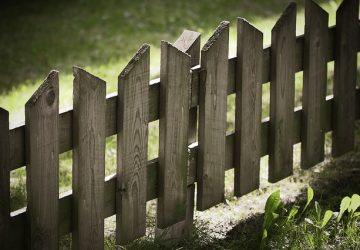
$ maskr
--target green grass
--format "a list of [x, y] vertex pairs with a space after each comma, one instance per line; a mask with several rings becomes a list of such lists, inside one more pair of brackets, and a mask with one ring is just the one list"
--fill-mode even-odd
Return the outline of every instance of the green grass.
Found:
[[[230, 32], [230, 57], [236, 54], [236, 16], [244, 17], [264, 33], [264, 46], [271, 42], [271, 29], [287, 4], [289, 0], [260, 0], [256, 1], [220, 0], [208, 1], [202, 0], [196, 1], [186, 0], [182, 1], [158, 0], [145, 2], [137, 0], [131, 1], [118, 1], [112, 0], [104, 2], [91, 1], [73, 1], [51, 2], [47, 1], [25, 2], [20, 1], [3, 6], [3, 12], [0, 18], [0, 79], [0, 106], [10, 111], [11, 124], [15, 124], [24, 120], [24, 105], [52, 68], [60, 71], [60, 108], [72, 106], [72, 65], [78, 65], [107, 81], [107, 93], [117, 91], [117, 76], [142, 43], [149, 43], [151, 47], [151, 78], [158, 77], [160, 64], [160, 40], [174, 42], [184, 28], [201, 32], [203, 45], [221, 20], [231, 21]], [[26, 180], [25, 167], [11, 172], [11, 209], [15, 210], [26, 205]], [[60, 193], [71, 189], [72, 152], [70, 151], [60, 155]], [[116, 165], [116, 135], [106, 139], [106, 176], [115, 173]], [[196, 224], [192, 241], [181, 243], [185, 246], [201, 246], [213, 241], [210, 236], [203, 231], [204, 225]], [[158, 156], [158, 121], [150, 123], [149, 136], [149, 160]], [[335, 25], [335, 11], [338, 5], [339, 0], [317, 1], [330, 15], [329, 25]], [[235, 95], [230, 95], [228, 99], [227, 131], [234, 131]], [[263, 118], [269, 115], [270, 84], [263, 84]], [[304, 11], [303, 1], [298, 1], [297, 34], [302, 34], [304, 27]], [[233, 171], [227, 171], [226, 176], [226, 198], [232, 202]], [[296, 73], [296, 106], [301, 105], [302, 73]], [[328, 94], [332, 94], [333, 63], [329, 63], [328, 76]], [[147, 247], [157, 246], [141, 239], [134, 244], [148, 244]], [[261, 175], [266, 177], [266, 164], [262, 168]], [[111, 235], [106, 244], [113, 246], [113, 240]], [[65, 237], [61, 244], [71, 244]], [[149, 242], [153, 240], [150, 235]]]

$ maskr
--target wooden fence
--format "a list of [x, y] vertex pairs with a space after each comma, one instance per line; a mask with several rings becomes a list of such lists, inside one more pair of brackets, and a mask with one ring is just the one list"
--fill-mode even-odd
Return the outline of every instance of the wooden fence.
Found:
[[[106, 96], [106, 82], [79, 68], [74, 66], [74, 109], [59, 114], [58, 72], [53, 70], [27, 103], [25, 109], [26, 117], [24, 125], [9, 129], [9, 114], [0, 108], [0, 242], [2, 249], [57, 249], [59, 236], [72, 233], [74, 249], [102, 249], [104, 237], [104, 218], [116, 214], [116, 243], [123, 245], [146, 234], [146, 202], [157, 197], [157, 237], [180, 239], [189, 235], [191, 231], [194, 208], [195, 181], [197, 185], [196, 208], [202, 211], [222, 202], [224, 198], [224, 176], [227, 169], [235, 168], [235, 195], [240, 196], [259, 188], [260, 156], [269, 155], [269, 182], [276, 182], [292, 174], [293, 162], [293, 144], [301, 142], [301, 166], [304, 170], [324, 160], [324, 132], [332, 131], [332, 154], [336, 157], [354, 149], [354, 121], [360, 118], [360, 90], [356, 89], [357, 53], [360, 49], [359, 34], [359, 0], [345, 0], [336, 13], [336, 26], [328, 28], [328, 14], [311, 0], [305, 0], [305, 34], [296, 38], [296, 3], [290, 3], [272, 30], [272, 47], [263, 48], [263, 34], [242, 18], [237, 18], [237, 57], [228, 58], [229, 22], [222, 21], [200, 52], [200, 33], [186, 30], [174, 44], [163, 41], [161, 45], [161, 78], [149, 82], [149, 45], [142, 46], [119, 76], [118, 95]], [[9, 189], [10, 171], [26, 165], [28, 203], [26, 208], [11, 212]], [[73, 190], [59, 196], [58, 178], [59, 154], [73, 149]], [[105, 137], [118, 135], [117, 174], [109, 177], [104, 176]], [[148, 123], [159, 119], [159, 158], [147, 162], [148, 142]], [[226, 135], [226, 109], [227, 95], [236, 93], [235, 132]], [[295, 72], [304, 71], [302, 107], [294, 108], [294, 96]], [[261, 120], [262, 84], [270, 81], [270, 118]], [[334, 96], [326, 96], [327, 62], [335, 60]]]

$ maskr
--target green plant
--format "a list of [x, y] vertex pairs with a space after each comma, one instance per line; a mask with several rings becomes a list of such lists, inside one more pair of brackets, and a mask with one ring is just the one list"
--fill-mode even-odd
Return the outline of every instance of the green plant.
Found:
[[262, 237], [260, 249], [268, 248], [299, 249], [317, 249], [328, 248], [328, 246], [337, 246], [341, 249], [347, 244], [353, 248], [360, 247], [359, 237], [360, 231], [358, 224], [360, 213], [356, 211], [360, 208], [360, 196], [354, 193], [351, 198], [347, 196], [342, 199], [340, 205], [340, 211], [336, 213], [329, 209], [322, 208], [318, 201], [314, 201], [313, 206], [311, 205], [314, 198], [314, 191], [310, 186], [307, 190], [307, 201], [302, 209], [297, 205], [293, 205], [290, 210], [285, 208], [280, 198], [280, 192], [277, 191], [270, 195], [266, 203], [265, 212], [262, 230]]
[[262, 228], [262, 235], [260, 247], [262, 249], [264, 248], [266, 240], [268, 235], [268, 231], [271, 226], [275, 220], [280, 216], [277, 212], [282, 205], [282, 202], [280, 196], [280, 191], [276, 191], [271, 194], [268, 198], [266, 202], [265, 209], [264, 220]]
[[357, 212], [357, 210], [360, 206], [360, 196], [357, 194], [353, 194], [351, 198], [347, 196], [342, 199], [340, 206], [340, 210], [337, 217], [336, 221], [339, 222], [340, 222], [343, 217], [344, 214], [347, 210], [348, 216], [347, 226], [349, 227], [354, 221], [356, 217], [360, 216], [360, 212]]

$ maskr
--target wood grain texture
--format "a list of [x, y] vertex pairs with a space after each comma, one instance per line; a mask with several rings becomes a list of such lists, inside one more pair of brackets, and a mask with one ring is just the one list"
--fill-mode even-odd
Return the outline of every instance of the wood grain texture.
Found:
[[59, 80], [57, 71], [51, 71], [49, 75], [28, 101], [25, 106], [25, 114], [26, 128], [25, 132], [27, 153], [26, 151], [27, 193], [28, 249], [58, 249], [58, 207], [59, 189], [58, 185], [59, 167], [58, 131], [59, 97]]
[[301, 156], [301, 168], [306, 169], [324, 161], [324, 144], [325, 140], [323, 120], [326, 94], [327, 76], [327, 63], [326, 54], [328, 43], [326, 35], [328, 27], [328, 14], [312, 0], [305, 0], [305, 25], [304, 48], [304, 65], [302, 102], [303, 106]]
[[187, 150], [188, 140], [189, 109], [190, 69], [190, 56], [179, 50], [168, 42], [161, 41], [161, 65], [160, 74], [161, 83], [160, 87], [161, 91], [160, 108], [159, 137], [159, 179], [158, 188], [159, 194], [157, 206], [157, 226], [160, 228], [165, 228], [185, 219], [186, 215], [187, 162], [188, 154]]
[[8, 241], [10, 230], [10, 172], [9, 137], [9, 112], [1, 108], [0, 109], [0, 236], [1, 248], [5, 250], [10, 250], [9, 239]]
[[117, 225], [116, 236], [117, 244], [125, 244], [144, 235], [146, 230], [146, 187], [147, 183], [146, 170], [148, 147], [148, 124], [149, 120], [148, 111], [148, 105], [150, 58], [150, 45], [144, 44], [135, 55], [119, 76], [118, 93], [118, 150], [117, 155], [118, 159], [117, 172], [117, 193], [116, 191]]
[[[174, 42], [174, 47], [178, 48], [179, 50], [188, 54], [191, 56], [191, 61], [190, 66], [193, 67], [198, 65], [200, 61], [200, 48], [201, 34], [198, 32], [188, 30], [184, 30], [178, 39]], [[189, 113], [188, 144], [190, 144], [197, 141], [197, 118], [198, 110], [197, 106], [190, 108]], [[189, 85], [190, 96], [193, 91], [192, 87], [193, 85]], [[199, 87], [194, 84], [194, 93]]]
[[[9, 237], [9, 241], [12, 249], [24, 249], [25, 234], [24, 230], [26, 222], [26, 209], [23, 208], [12, 213], [12, 217], [10, 219], [10, 231], [12, 232]], [[72, 195], [71, 191], [61, 195], [59, 202], [59, 235], [62, 236], [71, 232], [72, 216], [71, 212], [73, 195]], [[105, 217], [110, 217], [116, 213], [115, 195], [116, 191], [116, 175], [106, 177], [105, 184]], [[146, 199], [148, 201], [158, 198], [157, 189], [158, 159], [156, 158], [147, 162], [147, 192]], [[198, 147], [196, 144], [192, 144], [189, 148], [189, 166], [190, 168], [188, 180], [188, 185], [193, 185], [197, 180], [196, 174]], [[234, 166], [234, 156], [235, 134], [231, 133], [226, 136], [226, 170], [231, 170]], [[302, 111], [301, 107], [294, 110], [294, 131], [292, 140], [294, 145], [301, 142], [301, 123]], [[324, 121], [323, 123], [325, 132], [328, 132], [332, 130], [332, 118], [333, 96], [327, 96], [326, 101]], [[268, 147], [269, 123], [269, 119], [262, 119], [261, 130], [262, 139], [261, 148], [261, 156], [267, 155], [269, 151]], [[360, 119], [360, 89], [356, 89], [356, 120]]]
[[[192, 230], [193, 226], [194, 206], [194, 199], [195, 185], [191, 184], [187, 186], [186, 197], [186, 215], [184, 220], [170, 226], [164, 229], [156, 228], [155, 233], [155, 237], [167, 242], [170, 244], [174, 244], [191, 235]], [[193, 31], [185, 30], [176, 41], [174, 45], [177, 49], [190, 55], [191, 59], [190, 66], [195, 66], [199, 64], [200, 52], [200, 33]], [[198, 110], [196, 105], [195, 107], [189, 109], [188, 136], [188, 144], [192, 143], [197, 141], [197, 114]], [[190, 83], [187, 88], [189, 92], [189, 106], [191, 103], [191, 94], [193, 91], [197, 93], [198, 86], [196, 84], [196, 89], [191, 89], [192, 84]], [[187, 165], [187, 184], [188, 182], [188, 174], [189, 170]], [[186, 151], [186, 159], [188, 159], [188, 154]], [[183, 84], [187, 84], [184, 81]], [[159, 82], [162, 84], [162, 81]]]
[[332, 135], [332, 156], [337, 157], [353, 149], [354, 145], [355, 115], [355, 92], [357, 72], [357, 49], [359, 42], [359, 29], [357, 29], [358, 24], [359, 6], [359, 0], [344, 0], [336, 12], [335, 64], [334, 69], [334, 110], [333, 123], [334, 129]]
[[240, 196], [248, 193], [258, 188], [259, 184], [261, 144], [261, 121], [262, 99], [262, 85], [261, 81], [262, 73], [263, 34], [244, 19], [238, 18], [237, 44], [236, 93], [235, 126], [235, 152], [234, 156], [235, 168], [235, 173], [234, 192], [235, 196]]
[[74, 81], [74, 105], [73, 120], [74, 136], [73, 143], [74, 147], [73, 156], [73, 223], [73, 238], [72, 245], [73, 249], [104, 249], [104, 186], [105, 164], [105, 125], [106, 91], [106, 83], [102, 80], [94, 76], [79, 67], [73, 67]]
[[199, 107], [199, 155], [198, 174], [199, 180], [198, 184], [197, 209], [202, 211], [211, 207], [223, 201], [224, 197], [225, 158], [226, 115], [227, 101], [228, 54], [229, 40], [229, 22], [223, 21], [217, 28], [212, 36], [204, 46], [201, 52], [201, 62], [202, 72], [200, 84]]
[[[24, 122], [10, 127], [10, 169], [13, 170], [25, 165], [25, 127]], [[73, 148], [72, 141], [73, 128], [72, 127], [72, 109], [60, 112], [59, 129], [59, 149], [61, 153], [65, 152]], [[108, 95], [106, 109], [106, 136], [110, 136], [117, 133], [117, 119], [115, 114], [117, 113], [117, 93]], [[150, 81], [149, 92], [149, 122], [159, 119], [159, 97], [160, 87], [159, 89], [160, 82], [159, 78]], [[197, 66], [192, 68], [192, 74], [191, 87], [192, 91], [191, 96], [191, 106], [192, 108], [198, 105], [198, 91], [199, 77], [201, 68]], [[296, 42], [296, 51], [295, 66], [296, 72], [303, 71], [303, 47], [304, 39], [303, 35], [298, 35]], [[270, 81], [270, 46], [263, 49], [263, 65], [262, 69], [263, 75], [261, 82], [266, 83]], [[228, 59], [229, 66], [228, 77], [228, 95], [235, 93], [235, 77], [236, 57], [232, 57]], [[333, 26], [328, 29], [328, 35], [327, 35], [329, 44], [326, 56], [328, 62], [334, 60], [334, 51], [335, 27]], [[360, 44], [358, 47], [358, 51], [360, 51]], [[360, 23], [357, 28], [360, 29]]]
[[276, 182], [292, 174], [293, 162], [293, 145], [292, 141], [293, 127], [294, 96], [295, 94], [295, 60], [296, 38], [296, 4], [291, 2], [275, 25], [272, 31], [271, 62], [270, 66], [271, 70], [270, 99], [270, 131], [269, 154], [269, 182]]

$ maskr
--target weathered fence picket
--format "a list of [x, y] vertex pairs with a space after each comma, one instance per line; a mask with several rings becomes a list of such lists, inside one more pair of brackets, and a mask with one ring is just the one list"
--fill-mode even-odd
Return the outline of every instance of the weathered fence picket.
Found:
[[[1, 244], [2, 249], [58, 249], [58, 237], [72, 232], [73, 249], [104, 248], [104, 218], [116, 214], [116, 244], [124, 245], [144, 235], [146, 230], [146, 202], [158, 198], [157, 225], [155, 237], [177, 242], [190, 234], [193, 221], [195, 184], [198, 183], [197, 210], [204, 210], [224, 201], [224, 171], [235, 168], [234, 195], [240, 196], [259, 188], [259, 158], [269, 154], [269, 181], [274, 182], [289, 176], [292, 171], [292, 146], [297, 143], [302, 142], [301, 168], [308, 168], [322, 161], [324, 157], [324, 133], [333, 130], [333, 155], [338, 156], [352, 149], [354, 142], [354, 121], [360, 118], [360, 89], [356, 89], [356, 57], [360, 47], [359, 39], [358, 0], [344, 1], [337, 12], [337, 26], [328, 28], [328, 14], [311, 0], [305, 0], [305, 34], [296, 38], [296, 4], [290, 4], [273, 28], [271, 47], [262, 48], [262, 33], [242, 18], [238, 18], [237, 57], [228, 58], [229, 22], [222, 22], [202, 50], [201, 63], [199, 67], [200, 49], [200, 33], [186, 30], [173, 45], [162, 42], [161, 78], [149, 82], [149, 45], [143, 45], [119, 76], [118, 94], [105, 97], [106, 83], [79, 68], [74, 68], [74, 109], [58, 114], [58, 73], [53, 70], [26, 105], [26, 124], [9, 129], [8, 113], [0, 108], [0, 240], [9, 245]], [[10, 213], [9, 172], [26, 164], [27, 174], [28, 207]], [[73, 149], [73, 190], [58, 196], [58, 154]], [[105, 137], [118, 134], [117, 174], [104, 178]], [[160, 137], [159, 158], [148, 161], [148, 123], [160, 119]], [[226, 97], [236, 92], [235, 132], [226, 135]], [[294, 108], [294, 73], [304, 70], [303, 107]], [[261, 86], [270, 80], [270, 118], [261, 120]], [[334, 97], [326, 96], [327, 62], [335, 60]], [[197, 109], [199, 105], [199, 127], [197, 131]], [[196, 136], [199, 132], [198, 146]]]
[[228, 66], [229, 28], [229, 22], [223, 21], [220, 24], [204, 46], [201, 51], [201, 67], [199, 99], [199, 142], [198, 165], [198, 184], [197, 209], [203, 211], [223, 201], [224, 197], [225, 158], [226, 115], [227, 102]]
[[26, 142], [27, 204], [27, 221], [28, 231], [27, 248], [32, 249], [58, 249], [58, 225], [59, 171], [58, 129], [59, 97], [59, 80], [57, 71], [52, 71], [45, 80], [28, 101], [25, 106], [25, 115], [26, 127], [25, 134]]
[[162, 41], [161, 45], [160, 94], [159, 144], [159, 169], [157, 215], [157, 226], [160, 228], [166, 228], [178, 222], [185, 220], [186, 214], [187, 168], [188, 154], [187, 150], [188, 142], [189, 102], [190, 72], [190, 56], [176, 48], [168, 42]]
[[[192, 231], [193, 225], [195, 189], [195, 185], [194, 182], [189, 182], [190, 178], [190, 170], [191, 169], [187, 168], [187, 178], [186, 211], [186, 216], [185, 220], [179, 222], [168, 227], [164, 229], [156, 228], [155, 237], [159, 238], [171, 244], [178, 242], [183, 239], [190, 236]], [[190, 55], [190, 66], [195, 66], [199, 64], [200, 56], [200, 33], [193, 31], [185, 30], [175, 42], [174, 45], [177, 49]], [[198, 110], [196, 105], [189, 110], [188, 133], [188, 145], [196, 141], [197, 141], [197, 114]], [[189, 107], [190, 107], [192, 98], [191, 96], [192, 92], [198, 89], [198, 85], [190, 83], [189, 90]], [[186, 84], [185, 82], [182, 84]]]
[[354, 90], [356, 86], [357, 68], [357, 48], [359, 43], [359, 22], [358, 18], [359, 12], [359, 0], [344, 0], [341, 4], [336, 13], [335, 49], [334, 83], [334, 87], [333, 91], [334, 95], [334, 106], [332, 142], [332, 155], [335, 157], [339, 156], [353, 149], [354, 145], [355, 115], [355, 94]]
[[235, 150], [236, 154], [234, 154], [235, 172], [234, 195], [240, 196], [255, 190], [259, 187], [260, 171], [261, 137], [261, 123], [262, 101], [262, 85], [261, 81], [262, 71], [263, 34], [244, 19], [238, 18], [237, 43], [236, 93], [235, 124]]
[[146, 173], [148, 150], [148, 124], [149, 120], [148, 107], [148, 100], [150, 73], [150, 45], [144, 44], [134, 56], [119, 76], [118, 91], [118, 148], [117, 155], [118, 159], [117, 170], [116, 203], [117, 214], [116, 219], [116, 235], [117, 243], [122, 245], [144, 235], [146, 230], [146, 194], [147, 180]]
[[0, 241], [2, 246], [5, 250], [10, 249], [9, 240], [8, 241], [10, 230], [10, 171], [9, 164], [10, 166], [9, 147], [9, 112], [1, 108], [0, 109]]
[[301, 166], [304, 170], [324, 160], [324, 151], [325, 133], [323, 127], [326, 92], [327, 80], [327, 65], [326, 54], [328, 43], [326, 35], [328, 27], [328, 14], [312, 0], [306, 0], [305, 5], [305, 23], [304, 46], [304, 58], [302, 107], [303, 107], [302, 125], [301, 162]]
[[103, 249], [104, 245], [104, 188], [105, 166], [105, 130], [106, 86], [105, 82], [80, 68], [74, 66], [73, 70], [74, 78], [74, 97], [73, 126], [74, 130], [73, 170], [73, 245], [73, 249]]
[[269, 153], [269, 182], [276, 182], [292, 174], [293, 162], [293, 144], [292, 139], [294, 118], [293, 120], [295, 88], [295, 61], [296, 35], [296, 4], [291, 2], [277, 22], [272, 30], [271, 62], [270, 67], [271, 76], [270, 91], [270, 130]]

